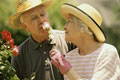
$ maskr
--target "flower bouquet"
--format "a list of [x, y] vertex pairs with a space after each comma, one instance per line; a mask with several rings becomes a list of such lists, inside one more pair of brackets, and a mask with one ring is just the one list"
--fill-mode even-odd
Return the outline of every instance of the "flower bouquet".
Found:
[[[20, 80], [15, 73], [15, 69], [11, 66], [9, 58], [14, 57], [12, 56], [17, 56], [19, 52], [19, 51], [18, 47], [14, 45], [14, 40], [11, 36], [11, 33], [6, 30], [3, 30], [5, 31], [0, 32], [0, 80]], [[34, 80], [35, 76], [35, 75], [34, 71], [29, 78], [25, 78], [22, 80]]]
[[13, 55], [17, 56], [18, 55], [18, 51], [19, 51], [17, 46], [14, 46], [14, 40], [15, 39], [11, 38], [11, 33], [6, 30], [2, 31], [4, 32], [0, 32], [0, 38], [1, 36], [0, 41], [0, 80], [18, 80], [20, 79], [16, 76], [14, 68], [11, 66], [9, 58], [13, 56]]

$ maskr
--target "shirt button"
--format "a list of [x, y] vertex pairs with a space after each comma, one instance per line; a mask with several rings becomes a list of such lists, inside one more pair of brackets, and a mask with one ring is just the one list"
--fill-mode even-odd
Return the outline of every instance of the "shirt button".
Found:
[[42, 47], [42, 45], [39, 46]]
[[45, 60], [45, 64], [47, 67], [48, 63], [48, 62], [49, 61]]
[[42, 52], [45, 54], [46, 54], [46, 52]]
[[45, 60], [45, 64], [46, 63], [49, 61]]

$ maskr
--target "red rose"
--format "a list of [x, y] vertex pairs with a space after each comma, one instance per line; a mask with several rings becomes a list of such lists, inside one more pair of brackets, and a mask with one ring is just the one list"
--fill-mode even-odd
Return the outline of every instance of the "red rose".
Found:
[[2, 39], [6, 39], [4, 40], [9, 41], [11, 38], [11, 33], [6, 30], [2, 31], [4, 32], [0, 32], [2, 36]]
[[11, 49], [13, 50], [13, 54], [16, 56], [17, 56], [19, 52], [19, 48], [16, 46], [15, 46]]
[[14, 55], [17, 56], [19, 51], [19, 48], [16, 46], [14, 46], [14, 40], [15, 39], [11, 38], [11, 33], [6, 30], [5, 30], [1, 32], [0, 32], [2, 36], [2, 39], [6, 40], [7, 44], [8, 42], [10, 47], [11, 47], [11, 51], [12, 50]]
[[6, 42], [10, 44], [9, 45], [11, 48], [14, 47], [14, 39], [12, 37], [11, 39]]

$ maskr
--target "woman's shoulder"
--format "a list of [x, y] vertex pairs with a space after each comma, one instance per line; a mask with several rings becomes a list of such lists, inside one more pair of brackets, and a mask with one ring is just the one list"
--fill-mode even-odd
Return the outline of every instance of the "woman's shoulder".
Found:
[[100, 58], [113, 58], [118, 57], [118, 53], [116, 48], [114, 48], [116, 47], [112, 45], [107, 43], [104, 43], [100, 54], [99, 57]]
[[116, 47], [110, 44], [106, 43], [104, 43], [104, 45], [103, 50], [104, 48], [106, 52], [107, 51], [112, 52], [110, 51], [114, 52], [118, 52], [117, 51]]

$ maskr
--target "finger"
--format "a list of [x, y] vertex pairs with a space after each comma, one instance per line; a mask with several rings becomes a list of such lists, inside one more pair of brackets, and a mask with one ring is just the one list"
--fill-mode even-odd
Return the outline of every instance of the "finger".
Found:
[[51, 62], [54, 66], [59, 67], [59, 63], [52, 60], [51, 61]]
[[50, 57], [57, 56], [56, 53], [57, 52], [52, 52], [50, 55]]
[[58, 61], [62, 67], [64, 64], [62, 57], [59, 57]]
[[49, 53], [57, 51], [56, 50], [56, 49], [52, 49]]
[[50, 57], [52, 58], [50, 59], [56, 63], [58, 62], [58, 58], [57, 60], [56, 56], [52, 56], [54, 57]]

